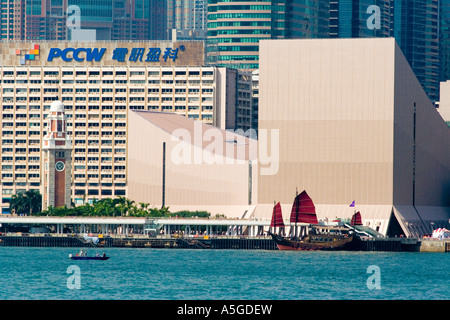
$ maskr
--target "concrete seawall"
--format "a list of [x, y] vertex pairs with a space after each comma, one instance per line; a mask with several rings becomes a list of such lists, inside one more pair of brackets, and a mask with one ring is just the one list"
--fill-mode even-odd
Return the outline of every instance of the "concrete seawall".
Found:
[[[117, 247], [140, 248], [168, 248], [201, 249], [227, 249], [270, 250], [279, 250], [273, 240], [267, 237], [263, 237], [243, 238], [239, 237], [201, 238], [157, 238], [107, 237], [100, 239], [99, 243], [95, 245], [91, 242], [77, 236], [39, 235], [41, 236], [20, 235], [10, 236], [0, 236], [0, 246], [39, 247]], [[441, 253], [450, 252], [450, 239], [441, 240], [435, 239], [430, 239], [386, 238], [388, 239], [364, 240], [356, 241], [349, 250], [354, 251], [418, 252], [432, 252]]]
[[446, 252], [450, 252], [450, 239], [445, 240], [429, 239], [423, 239], [421, 243], [420, 248], [420, 252], [440, 252], [444, 253]]

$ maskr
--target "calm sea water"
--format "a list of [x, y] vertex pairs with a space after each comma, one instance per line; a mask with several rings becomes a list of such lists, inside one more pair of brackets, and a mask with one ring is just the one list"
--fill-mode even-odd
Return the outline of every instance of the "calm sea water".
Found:
[[[0, 247], [0, 299], [7, 300], [159, 300], [337, 300], [385, 299], [392, 300], [444, 300], [450, 297], [450, 254], [426, 253], [325, 252], [250, 251], [246, 250], [204, 250], [108, 248], [104, 250], [111, 258], [106, 261], [73, 261], [68, 259], [68, 254], [78, 251], [70, 248], [38, 248]], [[95, 249], [88, 249], [89, 255], [95, 255]], [[79, 289], [74, 288], [75, 283], [81, 284]]]

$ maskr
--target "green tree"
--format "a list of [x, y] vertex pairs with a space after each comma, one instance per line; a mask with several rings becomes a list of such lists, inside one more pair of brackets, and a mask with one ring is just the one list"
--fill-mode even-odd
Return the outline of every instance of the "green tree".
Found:
[[31, 215], [40, 212], [42, 207], [42, 196], [39, 191], [35, 190], [27, 190], [24, 195], [26, 199], [27, 205], [29, 208], [29, 214]]
[[93, 215], [96, 216], [106, 216], [113, 217], [117, 215], [118, 215], [116, 206], [116, 202], [111, 198], [104, 198], [94, 203]]
[[15, 214], [19, 214], [32, 215], [37, 214], [41, 211], [42, 203], [42, 197], [38, 190], [29, 190], [28, 191], [14, 195], [12, 197], [10, 201], [10, 212]]
[[118, 196], [115, 200], [116, 205], [121, 216], [133, 216], [136, 212], [135, 201], [129, 199], [122, 196]]

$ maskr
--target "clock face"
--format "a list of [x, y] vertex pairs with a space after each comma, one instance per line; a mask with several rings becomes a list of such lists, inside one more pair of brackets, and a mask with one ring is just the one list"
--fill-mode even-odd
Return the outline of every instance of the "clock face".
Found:
[[56, 170], [60, 172], [64, 170], [65, 166], [65, 165], [62, 161], [58, 161], [57, 163], [56, 161], [55, 168]]

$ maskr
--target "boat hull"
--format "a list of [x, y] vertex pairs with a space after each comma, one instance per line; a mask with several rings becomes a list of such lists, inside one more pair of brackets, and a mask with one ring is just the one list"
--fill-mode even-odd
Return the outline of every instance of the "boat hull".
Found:
[[[346, 236], [324, 235], [315, 237], [311, 236], [308, 236], [298, 240], [291, 239], [279, 236], [280, 235], [270, 234], [275, 242], [279, 250], [304, 251], [314, 251], [321, 250], [325, 251], [342, 250], [348, 249], [353, 241], [353, 236]], [[315, 239], [317, 238], [322, 239], [322, 241]]]
[[69, 259], [74, 260], [107, 260], [111, 257], [86, 257], [72, 256], [74, 257], [69, 257]]

